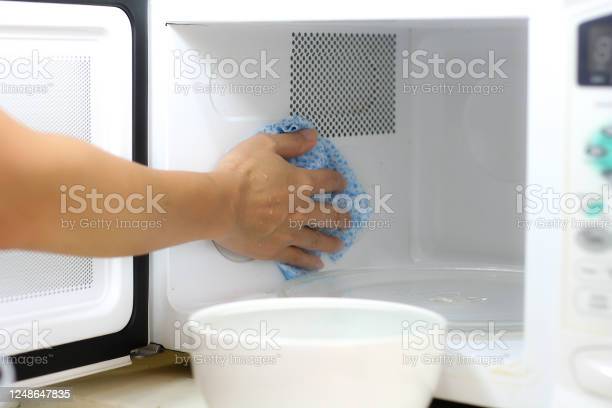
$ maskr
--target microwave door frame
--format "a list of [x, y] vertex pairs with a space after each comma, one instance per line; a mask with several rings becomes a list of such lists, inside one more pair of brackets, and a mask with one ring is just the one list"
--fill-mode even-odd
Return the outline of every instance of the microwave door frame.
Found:
[[[28, 361], [43, 361], [47, 364], [36, 364], [29, 366], [25, 364], [14, 364], [18, 382], [31, 380], [38, 377], [54, 374], [119, 358], [129, 356], [132, 350], [145, 346], [149, 341], [148, 312], [149, 278], [149, 255], [133, 257], [133, 300], [132, 313], [128, 323], [121, 331], [115, 333], [56, 346], [49, 349], [40, 349], [14, 356], [15, 360]], [[148, 38], [147, 28], [148, 0], [28, 0], [29, 2], [103, 6], [116, 7], [124, 11], [129, 18], [132, 31], [132, 161], [148, 165]], [[16, 357], [27, 357], [20, 360]]]

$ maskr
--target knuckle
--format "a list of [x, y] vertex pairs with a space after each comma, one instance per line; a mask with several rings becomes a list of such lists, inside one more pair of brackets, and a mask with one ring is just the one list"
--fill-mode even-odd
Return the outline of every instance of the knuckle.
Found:
[[274, 147], [277, 145], [277, 141], [275, 137], [273, 135], [265, 133], [260, 133], [255, 136], [255, 138], [266, 147]]

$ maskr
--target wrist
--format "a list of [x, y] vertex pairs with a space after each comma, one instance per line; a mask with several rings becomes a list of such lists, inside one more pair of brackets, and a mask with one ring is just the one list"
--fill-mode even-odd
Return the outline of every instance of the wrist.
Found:
[[210, 198], [215, 197], [215, 205], [211, 212], [211, 225], [213, 228], [205, 239], [219, 240], [230, 234], [237, 222], [237, 210], [240, 192], [240, 184], [237, 177], [231, 173], [216, 171], [206, 173], [210, 181], [210, 185], [207, 196]]

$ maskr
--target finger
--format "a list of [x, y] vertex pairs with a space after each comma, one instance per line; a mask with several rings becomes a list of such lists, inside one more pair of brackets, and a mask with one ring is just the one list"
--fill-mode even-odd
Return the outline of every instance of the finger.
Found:
[[305, 222], [303, 224], [312, 229], [327, 229], [338, 230], [336, 229], [344, 230], [349, 228], [351, 223], [351, 217], [350, 212], [340, 212], [331, 205], [326, 203], [321, 203], [317, 202], [311, 211], [300, 212], [297, 218], [298, 218]]
[[274, 151], [284, 158], [289, 158], [299, 156], [311, 150], [317, 144], [317, 132], [313, 129], [304, 129], [296, 132], [274, 135], [270, 135], [270, 136], [274, 142]]
[[341, 240], [318, 231], [313, 230], [309, 228], [304, 228], [299, 230], [295, 236], [292, 244], [297, 247], [312, 250], [316, 250], [324, 252], [335, 252], [340, 250], [344, 246]]
[[312, 193], [315, 194], [320, 193], [321, 189], [325, 192], [338, 192], [343, 191], [346, 187], [347, 183], [343, 176], [336, 171], [329, 169], [305, 170], [300, 168], [300, 170], [304, 177], [308, 182], [307, 184], [313, 187]]
[[282, 251], [278, 259], [280, 262], [295, 266], [306, 269], [311, 270], [321, 269], [323, 267], [323, 263], [320, 258], [314, 255], [308, 253], [298, 248], [294, 247], [289, 247]]

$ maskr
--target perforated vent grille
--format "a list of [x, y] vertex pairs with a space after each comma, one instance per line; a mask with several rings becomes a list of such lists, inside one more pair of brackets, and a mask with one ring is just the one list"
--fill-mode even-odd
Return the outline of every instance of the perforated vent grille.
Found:
[[[91, 84], [91, 57], [69, 56], [51, 58], [46, 66], [51, 78], [29, 78], [21, 79], [10, 76], [0, 80], [0, 107], [33, 128], [42, 131], [65, 134], [88, 142], [92, 141], [91, 112], [92, 89]], [[90, 258], [73, 257], [22, 251], [0, 251], [0, 303], [12, 302], [37, 297], [48, 296], [91, 288], [94, 283], [93, 264]]]
[[290, 108], [290, 113], [302, 115], [315, 123], [320, 133], [328, 137], [336, 137], [395, 133], [395, 60], [396, 38], [395, 34], [343, 33], [299, 33], [292, 33]]
[[50, 57], [45, 69], [50, 75], [49, 79], [40, 78], [34, 79], [18, 79], [11, 76], [0, 81], [0, 106], [5, 110], [34, 129], [47, 132], [59, 133], [72, 136], [91, 143], [91, 57], [64, 56], [62, 57]]
[[69, 292], [91, 288], [93, 281], [93, 273], [92, 260], [88, 258], [82, 258], [22, 251], [1, 251], [0, 256], [0, 264], [2, 268], [0, 275], [0, 303], [21, 300], [29, 298]]

